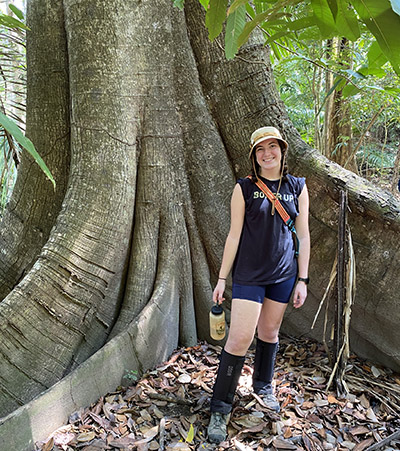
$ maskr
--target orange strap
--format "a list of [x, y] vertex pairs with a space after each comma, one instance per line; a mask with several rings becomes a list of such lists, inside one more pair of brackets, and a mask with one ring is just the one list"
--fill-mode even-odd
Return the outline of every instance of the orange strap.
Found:
[[275, 195], [270, 190], [265, 183], [258, 179], [256, 183], [256, 184], [267, 197], [271, 202], [273, 206], [274, 206], [285, 223], [286, 225], [291, 219], [291, 218]]
[[[296, 231], [295, 227], [294, 222], [291, 218], [275, 195], [272, 192], [262, 180], [258, 179], [257, 180], [256, 184], [261, 191], [265, 194], [268, 199], [272, 204], [273, 209], [275, 207], [284, 222], [288, 227], [291, 232], [293, 233], [295, 241], [295, 255], [297, 259], [299, 252], [299, 242]], [[252, 178], [250, 175], [246, 178]]]

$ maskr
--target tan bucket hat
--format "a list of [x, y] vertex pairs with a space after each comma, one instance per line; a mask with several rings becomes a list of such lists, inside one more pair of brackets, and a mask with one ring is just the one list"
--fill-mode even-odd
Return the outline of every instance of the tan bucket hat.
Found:
[[288, 147], [288, 144], [282, 137], [278, 129], [274, 127], [270, 126], [265, 126], [267, 127], [262, 127], [254, 131], [251, 136], [251, 142], [249, 155], [249, 159], [255, 146], [261, 142], [267, 139], [274, 138], [280, 141], [283, 145], [286, 151]]

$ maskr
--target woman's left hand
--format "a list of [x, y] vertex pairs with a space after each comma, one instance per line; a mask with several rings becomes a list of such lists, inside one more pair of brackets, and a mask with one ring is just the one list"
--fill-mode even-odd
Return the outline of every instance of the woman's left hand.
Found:
[[300, 308], [304, 303], [307, 296], [307, 285], [303, 282], [299, 281], [296, 285], [294, 293], [293, 302], [294, 309], [295, 308]]

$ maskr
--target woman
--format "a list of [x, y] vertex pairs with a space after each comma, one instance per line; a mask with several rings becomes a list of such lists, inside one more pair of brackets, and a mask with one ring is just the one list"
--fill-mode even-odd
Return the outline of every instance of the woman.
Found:
[[[249, 157], [252, 163], [252, 176], [238, 181], [234, 189], [231, 201], [231, 226], [226, 242], [218, 282], [213, 293], [213, 302], [223, 303], [226, 279], [233, 266], [231, 319], [229, 335], [220, 359], [220, 363], [211, 401], [211, 417], [208, 429], [209, 440], [218, 444], [226, 438], [226, 427], [232, 407], [233, 398], [247, 352], [257, 329], [257, 336], [253, 378], [253, 389], [272, 410], [280, 411], [279, 403], [273, 393], [272, 384], [276, 354], [278, 349], [278, 336], [281, 323], [292, 292], [294, 308], [301, 308], [306, 298], [307, 292], [310, 245], [308, 222], [308, 194], [304, 178], [297, 178], [287, 174], [286, 157], [288, 145], [275, 127], [262, 127], [251, 135], [251, 147]], [[277, 198], [296, 225], [297, 239], [293, 238], [292, 233], [278, 212]], [[268, 200], [262, 182], [273, 192], [272, 201]]]

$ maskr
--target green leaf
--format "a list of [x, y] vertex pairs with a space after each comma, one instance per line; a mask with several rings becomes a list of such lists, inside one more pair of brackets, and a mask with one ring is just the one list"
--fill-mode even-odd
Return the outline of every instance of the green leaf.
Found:
[[3, 25], [8, 28], [18, 28], [27, 30], [29, 29], [24, 23], [17, 19], [13, 17], [0, 13], [0, 25]]
[[377, 41], [373, 41], [369, 48], [367, 56], [368, 58], [368, 63], [370, 68], [381, 68], [388, 60], [388, 59], [383, 53]]
[[397, 14], [400, 15], [400, 0], [390, 0], [393, 11]]
[[342, 71], [350, 76], [354, 78], [359, 81], [365, 78], [364, 74], [360, 73], [362, 72], [351, 70], [353, 69], [346, 69]]
[[24, 148], [28, 151], [45, 174], [50, 180], [55, 188], [56, 184], [52, 175], [50, 171], [47, 167], [45, 163], [36, 150], [32, 142], [23, 134], [21, 130], [14, 121], [9, 118], [0, 111], [0, 124], [7, 132], [11, 134], [16, 141]]
[[323, 39], [329, 38], [336, 29], [336, 25], [334, 17], [328, 2], [328, 0], [311, 0], [311, 3], [317, 24]]
[[22, 11], [14, 5], [13, 4], [9, 4], [9, 7], [12, 12], [22, 21], [24, 19], [24, 15]]
[[400, 76], [400, 41], [399, 37], [400, 23], [400, 16], [395, 13], [391, 7], [389, 0], [353, 0], [352, 3], [361, 19], [375, 37], [382, 51], [388, 59], [396, 73]]
[[228, 0], [210, 0], [208, 9], [206, 13], [206, 26], [209, 32], [209, 39], [212, 41], [221, 33], [224, 21], [225, 21], [227, 12]]
[[256, 14], [254, 10], [250, 4], [249, 3], [245, 3], [247, 4], [245, 5], [247, 14], [252, 18], [250, 19], [254, 19]]
[[278, 9], [271, 9], [255, 16], [254, 19], [246, 23], [244, 28], [238, 39], [238, 46], [239, 48], [248, 40], [249, 36], [256, 26], [260, 25], [261, 23], [265, 22], [263, 28], [267, 31], [269, 20], [274, 21], [289, 14], [283, 12]]
[[350, 85], [346, 85], [342, 91], [342, 96], [343, 98], [347, 98], [355, 95], [361, 91], [361, 89], [356, 86], [349, 84]]
[[353, 41], [357, 40], [360, 36], [360, 31], [359, 27], [358, 20], [353, 9], [349, 7], [348, 0], [338, 0], [338, 13], [336, 17], [336, 25], [340, 36], [347, 38], [349, 40]]
[[238, 50], [238, 37], [242, 32], [245, 26], [246, 22], [246, 9], [245, 5], [241, 5], [232, 13], [228, 16], [226, 29], [225, 34], [225, 53], [227, 59], [233, 59], [236, 54]]
[[249, 22], [246, 23], [242, 33], [240, 35], [238, 39], [238, 46], [239, 48], [248, 40], [249, 36], [256, 26], [263, 22], [269, 15], [269, 11], [259, 14], [257, 14], [254, 18], [254, 19]]
[[203, 6], [206, 11], [208, 10], [209, 2], [209, 0], [199, 0], [201, 5]]
[[400, 93], [400, 88], [394, 87], [385, 87], [384, 89], [385, 91], [391, 93], [389, 94], [397, 95], [397, 97]]
[[295, 20], [288, 23], [288, 28], [293, 31], [297, 31], [298, 30], [307, 28], [316, 25], [315, 16], [307, 16]]
[[187, 436], [185, 440], [187, 443], [191, 443], [193, 441], [194, 437], [194, 429], [193, 424], [190, 424], [190, 426]]
[[255, 0], [254, 3], [256, 11], [257, 14], [265, 11], [268, 10], [270, 1], [269, 2], [264, 0]]
[[183, 10], [184, 6], [184, 0], [173, 0], [173, 5], [181, 10]]
[[228, 11], [228, 15], [232, 14], [238, 8], [248, 3], [248, 0], [234, 0], [234, 1], [231, 6], [230, 6]]
[[345, 82], [346, 82], [344, 78], [340, 76], [337, 76], [334, 80], [334, 82], [332, 86], [326, 94], [321, 103], [321, 104], [320, 108], [316, 114], [316, 115], [320, 114], [325, 103], [329, 96], [337, 89], [339, 90], [340, 89], [343, 87]]

